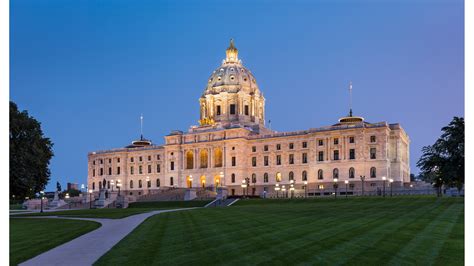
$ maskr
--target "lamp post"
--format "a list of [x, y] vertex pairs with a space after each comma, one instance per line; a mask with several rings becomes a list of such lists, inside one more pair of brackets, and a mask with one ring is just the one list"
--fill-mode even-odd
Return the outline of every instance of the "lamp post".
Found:
[[118, 189], [118, 196], [120, 196], [120, 191], [122, 184], [121, 185], [121, 181], [119, 178], [117, 181], [117, 185], [116, 185]]
[[248, 198], [248, 191], [250, 184], [250, 180], [247, 176], [247, 178], [245, 178], [246, 186], [246, 195]]
[[306, 199], [307, 197], [307, 186], [308, 182], [306, 181], [304, 181], [305, 196]]
[[385, 197], [385, 191], [386, 181], [386, 177], [384, 176], [382, 177], [383, 183], [383, 197]]
[[295, 184], [290, 184], [290, 186], [291, 198], [293, 198], [294, 194], [294, 188], [295, 190], [294, 185]]
[[348, 187], [349, 181], [347, 180], [345, 180], [344, 184], [345, 182], [345, 196], [347, 199], [348, 195]]
[[190, 181], [189, 188], [192, 188], [193, 182], [193, 178], [191, 174], [189, 177], [189, 183]]
[[337, 185], [338, 179], [336, 178], [333, 179], [334, 184], [333, 185], [335, 193], [335, 200], [337, 197], [337, 193], [338, 183]]
[[360, 175], [362, 176], [360, 176], [362, 188], [362, 196], [364, 196], [364, 186], [365, 176]]
[[275, 186], [275, 190], [277, 194], [277, 198], [279, 198], [279, 192], [281, 188], [280, 187], [278, 182]]
[[90, 209], [92, 209], [92, 194], [93, 190], [91, 189], [87, 192], [89, 192], [90, 202]]
[[220, 180], [219, 184], [222, 188], [222, 182], [224, 182], [224, 173], [222, 172], [220, 172], [219, 177], [220, 175]]
[[146, 180], [147, 194], [149, 194], [150, 186], [149, 187], [150, 183], [149, 185], [150, 179], [150, 177], [148, 176], [146, 176]]
[[40, 212], [43, 213], [43, 199], [44, 191], [41, 191], [39, 192], [40, 196], [40, 203], [41, 207]]
[[110, 182], [112, 189], [112, 193], [114, 191], [114, 187], [115, 181], [112, 179]]
[[283, 185], [281, 189], [283, 191], [281, 192], [285, 194], [282, 194], [286, 196], [283, 196], [287, 198], [288, 197], [286, 191], [285, 185]]
[[247, 186], [247, 184], [245, 180], [242, 180], [242, 182], [241, 186], [243, 190], [242, 189], [242, 194], [245, 199], [245, 189]]
[[392, 179], [389, 180], [390, 184], [390, 197], [392, 197], [392, 192], [393, 184], [394, 180]]

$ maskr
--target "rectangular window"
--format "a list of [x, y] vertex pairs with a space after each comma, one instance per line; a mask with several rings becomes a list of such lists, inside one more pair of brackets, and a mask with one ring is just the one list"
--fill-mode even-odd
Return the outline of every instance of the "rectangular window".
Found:
[[103, 168], [100, 168], [100, 174], [98, 175], [102, 176], [103, 174]]
[[323, 151], [319, 151], [318, 154], [318, 161], [324, 161], [324, 152]]
[[109, 163], [112, 163], [112, 159], [109, 159]]
[[281, 165], [281, 155], [277, 155], [276, 158], [276, 165]]
[[276, 146], [276, 150], [281, 150], [281, 144], [277, 144]]
[[350, 160], [354, 160], [355, 158], [355, 149], [350, 149], [349, 152], [349, 158]]
[[108, 169], [108, 175], [112, 175], [112, 169], [110, 166]]
[[293, 149], [294, 148], [294, 144], [293, 143], [289, 143], [289, 149]]
[[222, 106], [218, 105], [216, 107], [216, 115], [221, 115], [221, 107]]
[[257, 166], [257, 158], [256, 157], [252, 157], [252, 166], [255, 167]]
[[130, 174], [133, 175], [134, 173], [134, 168], [132, 165], [130, 168]]
[[160, 164], [157, 164], [157, 173], [160, 173], [161, 171], [161, 169]]
[[133, 164], [134, 160], [134, 157], [131, 157], [130, 159], [130, 163], [131, 161]]
[[160, 155], [157, 155], [157, 160], [160, 160]]
[[93, 177], [95, 177], [95, 169], [93, 169]]
[[231, 115], [235, 115], [236, 113], [236, 105], [234, 104], [230, 104], [230, 113]]
[[350, 138], [349, 136], [349, 143], [355, 143], [355, 139], [352, 135]]
[[289, 164], [294, 164], [294, 156], [295, 155], [291, 154], [289, 156]]
[[302, 142], [302, 148], [307, 148], [307, 142]]
[[143, 160], [142, 156], [139, 156], [139, 161], [141, 162]]
[[232, 159], [232, 166], [236, 166], [236, 157], [232, 157], [231, 161]]
[[174, 162], [170, 162], [170, 170], [174, 170]]
[[264, 145], [264, 151], [268, 151], [268, 145]]
[[139, 174], [143, 174], [142, 166], [140, 164], [139, 169]]
[[151, 161], [151, 156], [148, 156], [148, 161]]
[[117, 158], [117, 162], [120, 163], [120, 158]]
[[246, 114], [248, 117], [249, 113], [249, 107], [250, 106], [246, 105], [244, 107], [245, 116]]
[[376, 148], [370, 148], [370, 159], [376, 159]]
[[334, 145], [338, 145], [339, 143], [339, 139], [338, 138], [334, 138]]
[[307, 153], [303, 153], [302, 156], [302, 163], [305, 164], [307, 163]]
[[150, 165], [148, 165], [148, 173], [152, 173], [152, 166]]
[[256, 152], [256, 146], [252, 146], [252, 152]]
[[103, 164], [103, 160], [101, 159], [99, 160], [100, 164]]
[[120, 175], [120, 169], [121, 171], [120, 167], [117, 167], [117, 175]]
[[324, 143], [322, 139], [319, 139], [318, 141], [318, 145], [321, 146], [323, 146], [323, 142]]
[[322, 190], [323, 188], [324, 190], [324, 185], [318, 185], [318, 189]]
[[95, 165], [96, 164], [94, 159], [93, 161], [93, 165]]
[[264, 156], [264, 166], [268, 166], [269, 164], [269, 157], [268, 156]]
[[333, 153], [334, 157], [333, 159], [335, 160], [339, 160], [339, 151], [338, 150], [334, 150], [334, 155]]
[[370, 142], [372, 143], [376, 142], [376, 136], [370, 136]]

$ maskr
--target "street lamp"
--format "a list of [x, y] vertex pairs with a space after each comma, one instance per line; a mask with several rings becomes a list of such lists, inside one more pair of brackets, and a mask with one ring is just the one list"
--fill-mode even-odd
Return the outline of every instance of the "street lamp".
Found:
[[294, 194], [294, 188], [295, 190], [294, 185], [293, 183], [291, 184], [290, 185], [291, 198], [293, 198]]
[[112, 193], [114, 191], [114, 187], [115, 181], [112, 179], [110, 182], [112, 189]]
[[336, 178], [333, 179], [334, 184], [333, 185], [335, 192], [335, 198], [337, 198], [337, 193], [338, 183], [337, 185], [338, 179]]
[[386, 181], [386, 177], [384, 176], [382, 177], [383, 183], [383, 197], [385, 197], [385, 191]]
[[304, 181], [305, 196], [306, 199], [307, 196], [307, 186], [308, 182], [306, 181]]
[[245, 189], [247, 186], [247, 184], [245, 180], [242, 180], [242, 182], [241, 186], [243, 190], [242, 193], [245, 198]]
[[92, 194], [93, 190], [91, 189], [87, 192], [89, 192], [90, 200], [90, 209], [92, 209]]
[[120, 196], [120, 191], [121, 185], [122, 187], [121, 181], [119, 178], [117, 181], [117, 185], [116, 185], [118, 189], [118, 196]]
[[349, 181], [347, 180], [345, 180], [344, 184], [345, 182], [345, 195], [347, 199], [348, 196], [348, 187]]
[[40, 202], [41, 208], [40, 212], [43, 213], [43, 199], [44, 191], [41, 191], [39, 192], [40, 196]]
[[390, 197], [392, 197], [392, 192], [393, 184], [394, 180], [392, 179], [389, 180], [390, 184]]
[[287, 199], [286, 189], [284, 184], [281, 189], [282, 190], [282, 194], [283, 192], [284, 194]]
[[362, 196], [364, 196], [364, 188], [365, 174], [363, 177], [362, 175], [360, 176], [362, 188]]
[[193, 182], [193, 178], [191, 174], [188, 179], [189, 181], [189, 188], [192, 188]]
[[150, 186], [150, 177], [148, 176], [146, 176], [146, 180], [147, 194], [149, 194]]
[[219, 184], [222, 188], [222, 182], [224, 182], [224, 173], [222, 172], [221, 171], [219, 175], [220, 177]]
[[275, 190], [277, 193], [277, 198], [279, 198], [279, 195], [278, 194], [281, 188], [280, 187], [278, 182], [275, 186]]
[[70, 198], [69, 193], [66, 193], [65, 195], [65, 199], [69, 199]]

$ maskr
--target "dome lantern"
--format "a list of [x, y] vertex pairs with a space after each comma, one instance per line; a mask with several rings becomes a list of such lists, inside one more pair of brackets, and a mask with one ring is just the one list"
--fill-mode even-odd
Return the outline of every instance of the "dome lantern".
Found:
[[235, 47], [233, 38], [232, 40], [231, 38], [229, 47], [226, 50], [226, 56], [225, 63], [239, 63], [238, 54], [238, 49]]

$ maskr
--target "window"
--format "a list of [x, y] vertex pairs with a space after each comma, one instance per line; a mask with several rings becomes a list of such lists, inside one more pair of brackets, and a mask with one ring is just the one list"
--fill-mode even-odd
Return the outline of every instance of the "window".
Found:
[[134, 168], [132, 165], [130, 168], [130, 174], [133, 175], [134, 173]]
[[174, 161], [173, 161], [171, 162], [170, 163], [170, 170], [174, 170]]
[[160, 164], [157, 164], [157, 173], [160, 173], [161, 171], [161, 169]]
[[92, 185], [92, 190], [95, 190], [95, 182], [93, 182]]
[[112, 159], [109, 158], [109, 163], [112, 163]]
[[264, 145], [264, 151], [268, 151], [268, 145]]
[[93, 160], [93, 165], [96, 165], [95, 160]]
[[93, 177], [95, 177], [95, 169], [93, 169]]
[[320, 169], [318, 171], [318, 179], [321, 180], [323, 179], [323, 171], [324, 170]]
[[324, 143], [322, 139], [319, 139], [318, 141], [318, 145], [321, 146], [323, 146], [323, 142]]
[[302, 142], [302, 148], [307, 148], [307, 142]]
[[173, 177], [170, 177], [170, 186], [173, 186], [174, 185], [174, 181]]
[[263, 183], [264, 181], [264, 183], [268, 183], [268, 173], [264, 173]]
[[307, 153], [302, 153], [302, 163], [305, 164], [307, 163]]
[[186, 169], [193, 169], [194, 167], [194, 156], [193, 151], [187, 151], [186, 154]]
[[221, 107], [222, 106], [218, 105], [216, 107], [216, 115], [221, 115]]
[[208, 168], [208, 153], [207, 149], [202, 149], [200, 152], [200, 168]]
[[141, 178], [138, 182], [138, 187], [141, 188], [142, 188], [142, 182]]
[[350, 149], [349, 152], [349, 159], [353, 160], [354, 158], [355, 160], [355, 149]]
[[374, 136], [370, 136], [370, 142], [372, 143], [376, 142], [376, 136], [372, 135]]
[[276, 182], [281, 182], [281, 173], [279, 172], [277, 173], [276, 174]]
[[110, 166], [108, 169], [108, 175], [112, 175], [112, 169]]
[[142, 166], [140, 164], [139, 169], [139, 174], [143, 174]]
[[307, 171], [303, 171], [302, 174], [302, 181], [307, 181]]
[[103, 160], [101, 158], [99, 161], [100, 164], [103, 164]]
[[294, 154], [290, 154], [289, 157], [289, 164], [294, 164]]
[[245, 116], [246, 114], [248, 117], [249, 113], [249, 107], [250, 106], [246, 105], [244, 107]]
[[103, 174], [103, 168], [100, 168], [100, 174], [98, 175], [102, 176]]
[[338, 145], [339, 143], [339, 139], [338, 138], [334, 138], [334, 145]]
[[352, 190], [354, 190], [355, 185], [352, 183], [350, 185], [349, 183], [349, 188]]
[[370, 148], [370, 159], [376, 159], [376, 148]]
[[257, 178], [255, 173], [253, 174], [252, 175], [252, 183], [256, 183], [257, 182]]
[[256, 146], [252, 146], [252, 152], [256, 152]]
[[120, 158], [117, 158], [117, 162], [120, 163]]
[[231, 164], [232, 162], [232, 166], [236, 166], [236, 158], [234, 155], [231, 160], [232, 160]]
[[110, 189], [110, 181], [107, 181], [107, 189]]
[[375, 167], [371, 167], [370, 170], [370, 177], [372, 178], [376, 178], [376, 168]]
[[333, 153], [334, 157], [333, 159], [335, 160], [339, 160], [339, 151], [338, 150], [334, 150], [334, 155]]
[[235, 115], [236, 113], [236, 105], [234, 104], [230, 104], [230, 113], [231, 115]]
[[289, 149], [294, 149], [294, 144], [293, 143], [289, 143]]
[[231, 182], [234, 183], [235, 183], [235, 175], [233, 172], [231, 175]]
[[324, 189], [324, 185], [320, 184], [322, 185], [318, 185], [318, 189], [323, 190]]
[[349, 143], [355, 143], [355, 140], [353, 136], [349, 137]]
[[151, 156], [149, 154], [148, 158], [148, 161], [151, 161]]
[[334, 168], [333, 171], [333, 178], [339, 178], [339, 172], [337, 168]]
[[152, 166], [150, 165], [148, 165], [148, 173], [152, 173]]
[[157, 160], [160, 160], [160, 155], [157, 155]]
[[371, 188], [372, 187], [375, 187], [376, 185], [376, 183], [370, 183]]
[[99, 184], [99, 190], [103, 189], [102, 188], [102, 182], [97, 183]]
[[319, 151], [318, 154], [318, 161], [324, 161], [324, 152], [323, 151]]
[[294, 180], [294, 174], [291, 170], [289, 173], [289, 178], [290, 182], [292, 180]]
[[256, 157], [252, 157], [252, 166], [255, 167], [257, 166], [257, 158]]
[[269, 164], [269, 157], [268, 156], [264, 156], [264, 166], [268, 166]]
[[147, 188], [150, 188], [151, 186], [151, 180], [148, 180], [147, 183]]
[[156, 187], [160, 187], [160, 179], [156, 179]]
[[276, 165], [281, 165], [281, 155], [277, 155], [276, 158]]
[[214, 159], [215, 167], [222, 167], [223, 163], [221, 162], [223, 162], [222, 149], [220, 148], [216, 148], [214, 151]]
[[130, 159], [130, 163], [131, 161], [133, 164], [134, 160], [134, 157], [131, 157]]
[[276, 146], [276, 150], [281, 150], [281, 144], [277, 144]]
[[352, 166], [349, 170], [349, 178], [354, 178], [355, 176], [355, 170]]
[[130, 184], [129, 185], [130, 189], [133, 189], [133, 180], [130, 180]]
[[120, 175], [120, 169], [121, 171], [120, 167], [117, 167], [117, 175]]
[[139, 156], [139, 161], [141, 162], [143, 160], [142, 156]]
[[234, 196], [235, 194], [235, 189], [231, 189], [231, 195]]

